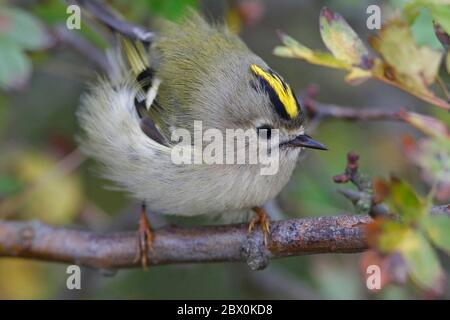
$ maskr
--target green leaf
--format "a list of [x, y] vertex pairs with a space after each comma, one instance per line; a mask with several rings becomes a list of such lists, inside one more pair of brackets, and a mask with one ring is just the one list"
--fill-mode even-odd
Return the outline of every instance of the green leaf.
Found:
[[402, 219], [405, 223], [414, 222], [418, 222], [423, 217], [427, 214], [427, 207], [424, 201], [419, 198], [410, 185], [399, 179], [392, 176], [389, 187], [389, 193], [387, 198], [387, 202], [390, 206]]
[[359, 37], [355, 32], [339, 14], [334, 12], [328, 8], [324, 7], [321, 11], [319, 21], [322, 39], [326, 46], [337, 59], [345, 62], [351, 65], [357, 65], [362, 67], [365, 69], [370, 69], [371, 65], [367, 65], [369, 53], [367, 49]]
[[410, 24], [421, 14], [422, 9], [428, 9], [431, 15], [435, 21], [439, 23], [448, 34], [450, 34], [450, 0], [414, 0], [409, 2], [404, 6], [403, 13]]
[[432, 216], [428, 216], [423, 222], [423, 226], [429, 238], [430, 238], [434, 245], [450, 254], [450, 217], [442, 215], [436, 215]]
[[25, 49], [33, 50], [45, 48], [51, 43], [51, 39], [39, 21], [35, 17], [24, 11], [16, 8], [0, 7], [0, 20], [2, 23], [0, 26], [0, 37], [8, 39]]
[[434, 31], [433, 20], [431, 15], [428, 10], [422, 9], [417, 17], [414, 22], [411, 26], [411, 28], [414, 38], [419, 46], [423, 46], [425, 45], [435, 49], [441, 49], [442, 45], [436, 37]]
[[444, 276], [437, 256], [434, 250], [425, 237], [419, 232], [411, 230], [404, 238], [399, 248], [399, 250], [408, 266], [409, 275], [413, 281], [419, 286], [426, 289], [433, 289], [439, 286], [439, 282]]
[[148, 4], [150, 9], [152, 13], [162, 16], [170, 20], [175, 20], [179, 18], [184, 15], [189, 7], [196, 8], [198, 5], [198, 0], [148, 0]]
[[68, 16], [66, 12], [67, 8], [67, 4], [61, 1], [53, 0], [48, 0], [44, 2], [37, 2], [31, 6], [33, 13], [39, 18], [47, 24], [54, 25], [62, 23], [66, 23], [65, 22]]
[[26, 81], [30, 74], [31, 70], [31, 64], [29, 60], [26, 55], [22, 52], [21, 48], [16, 44], [7, 39], [0, 37], [0, 88], [5, 89], [13, 89], [22, 86]]

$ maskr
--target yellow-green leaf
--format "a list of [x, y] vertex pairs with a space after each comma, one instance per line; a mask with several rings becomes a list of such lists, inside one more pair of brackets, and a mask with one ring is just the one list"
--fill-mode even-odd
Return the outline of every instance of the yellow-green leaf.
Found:
[[435, 251], [421, 232], [411, 230], [404, 237], [398, 249], [408, 266], [408, 272], [414, 283], [425, 289], [433, 289], [439, 286], [439, 281], [444, 277], [442, 269]]
[[428, 216], [423, 222], [423, 226], [428, 236], [437, 247], [445, 251], [450, 255], [450, 217], [443, 215], [436, 215], [432, 216]]
[[60, 281], [56, 281], [52, 276], [54, 274], [54, 270], [50, 265], [35, 261], [16, 259], [0, 259], [0, 299], [50, 299], [56, 295], [60, 285]]
[[376, 244], [378, 249], [383, 253], [387, 254], [392, 252], [397, 251], [403, 240], [407, 235], [410, 229], [407, 225], [398, 221], [391, 220], [387, 220], [382, 223], [380, 227], [380, 232], [378, 236]]
[[357, 65], [365, 69], [370, 69], [371, 65], [368, 60], [369, 52], [359, 37], [355, 32], [342, 17], [325, 6], [321, 11], [319, 20], [322, 39], [326, 46], [337, 59], [345, 62], [351, 65]]
[[283, 33], [279, 33], [280, 38], [284, 45], [285, 46], [278, 46], [274, 49], [273, 53], [278, 56], [288, 58], [294, 58], [301, 59], [313, 64], [339, 69], [348, 70], [349, 72], [346, 77], [346, 81], [351, 84], [354, 85], [361, 83], [372, 76], [372, 72], [352, 65], [345, 61], [338, 59], [329, 53], [318, 51], [314, 51], [303, 45], [291, 37]]
[[386, 220], [380, 226], [380, 232], [378, 236], [376, 245], [377, 249], [384, 254], [389, 254], [400, 253], [406, 263], [409, 276], [417, 285], [425, 289], [430, 289], [435, 288], [439, 285], [439, 281], [443, 276], [440, 264], [436, 254], [431, 246], [421, 232], [399, 221], [391, 220]]
[[62, 225], [70, 223], [78, 213], [83, 203], [83, 195], [80, 177], [74, 173], [63, 174], [56, 161], [51, 157], [44, 153], [36, 152], [26, 152], [17, 155], [13, 166], [18, 180], [24, 185], [31, 189], [27, 195], [21, 211], [22, 217], [28, 219], [39, 219], [45, 222], [55, 224]]
[[419, 55], [422, 59], [419, 73], [422, 75], [426, 85], [429, 85], [433, 83], [438, 73], [442, 57], [442, 53], [440, 51], [424, 46], [419, 48]]
[[442, 56], [442, 52], [426, 47], [417, 47], [412, 35], [412, 33], [407, 23], [400, 20], [393, 20], [383, 26], [378, 36], [370, 39], [370, 42], [374, 49], [379, 52], [383, 59], [391, 68], [391, 81], [397, 82], [403, 87], [411, 91], [422, 94], [432, 95], [431, 91], [427, 87], [433, 83], [436, 77]]
[[274, 50], [274, 54], [281, 57], [302, 59], [310, 63], [334, 68], [343, 69], [349, 69], [351, 66], [347, 63], [343, 61], [337, 59], [332, 55], [328, 53], [318, 51], [314, 51], [303, 45], [291, 37], [285, 34], [280, 33], [280, 38], [284, 46], [277, 46]]
[[345, 80], [350, 84], [353, 85], [357, 85], [372, 77], [372, 72], [367, 70], [355, 67], [350, 70], [350, 71], [346, 76]]
[[405, 223], [412, 222], [418, 222], [423, 217], [427, 214], [427, 206], [424, 200], [420, 199], [418, 195], [414, 191], [409, 184], [395, 177], [391, 177], [389, 188], [389, 193], [387, 198], [387, 202], [391, 209], [400, 216]]

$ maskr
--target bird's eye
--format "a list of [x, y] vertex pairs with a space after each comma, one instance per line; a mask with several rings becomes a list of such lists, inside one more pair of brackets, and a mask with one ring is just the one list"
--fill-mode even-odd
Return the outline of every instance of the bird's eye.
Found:
[[259, 136], [263, 136], [264, 138], [264, 132], [266, 132], [265, 135], [266, 138], [269, 139], [271, 138], [271, 132], [273, 128], [269, 125], [264, 125], [257, 127], [257, 129], [256, 129]]

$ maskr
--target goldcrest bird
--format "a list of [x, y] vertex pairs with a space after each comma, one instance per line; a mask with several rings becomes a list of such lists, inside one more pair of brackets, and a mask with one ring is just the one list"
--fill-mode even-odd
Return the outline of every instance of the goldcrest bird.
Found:
[[[256, 214], [249, 227], [250, 232], [256, 224], [261, 224], [267, 242], [269, 231], [269, 221], [261, 206], [277, 195], [290, 179], [302, 148], [326, 149], [323, 145], [315, 141], [305, 133], [304, 114], [290, 86], [258, 56], [251, 51], [238, 36], [230, 32], [226, 26], [208, 24], [199, 14], [192, 12], [180, 22], [163, 22], [157, 35], [149, 48], [141, 43], [122, 38], [117, 48], [108, 53], [111, 69], [107, 78], [101, 78], [83, 98], [79, 111], [79, 121], [84, 133], [81, 141], [83, 150], [103, 164], [104, 176], [146, 204], [151, 212], [181, 216], [214, 215], [230, 220], [253, 210]], [[279, 129], [279, 167], [277, 173], [272, 175], [260, 175], [260, 165], [240, 164], [175, 164], [171, 156], [175, 143], [171, 138], [175, 129], [182, 128], [194, 133], [194, 121], [201, 121], [203, 130], [214, 128], [225, 134], [226, 129], [253, 129], [266, 131], [265, 138], [270, 139], [271, 130]], [[147, 264], [147, 249], [152, 243], [153, 236], [147, 218], [143, 214], [140, 227], [142, 263]]]

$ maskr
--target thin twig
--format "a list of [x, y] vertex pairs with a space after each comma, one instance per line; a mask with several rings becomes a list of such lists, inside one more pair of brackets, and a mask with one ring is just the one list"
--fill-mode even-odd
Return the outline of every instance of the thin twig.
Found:
[[325, 119], [337, 119], [353, 121], [401, 121], [403, 120], [398, 114], [406, 108], [402, 108], [395, 111], [387, 110], [384, 108], [357, 108], [337, 105], [335, 104], [323, 103], [316, 100], [319, 90], [318, 85], [310, 84], [301, 95], [301, 99], [307, 113], [311, 119], [319, 119], [319, 121]]
[[147, 29], [141, 26], [135, 25], [126, 21], [122, 19], [108, 7], [104, 4], [94, 0], [65, 0], [69, 3], [78, 5], [82, 7], [96, 19], [103, 24], [115, 31], [128, 37], [142, 41], [146, 43], [150, 43], [154, 37], [154, 33]]
[[54, 28], [53, 31], [56, 38], [57, 42], [62, 43], [69, 45], [74, 49], [94, 63], [101, 69], [105, 72], [107, 72], [111, 69], [109, 65], [105, 55], [103, 51], [93, 45], [88, 41], [77, 33], [71, 30], [68, 30], [65, 26], [61, 25]]
[[321, 117], [322, 119], [327, 118], [333, 118], [345, 120], [377, 121], [379, 120], [402, 121], [398, 114], [400, 110], [396, 111], [388, 111], [381, 109], [361, 109], [341, 106], [333, 104], [320, 103], [316, 101], [313, 105], [309, 104], [308, 109], [311, 115]]

